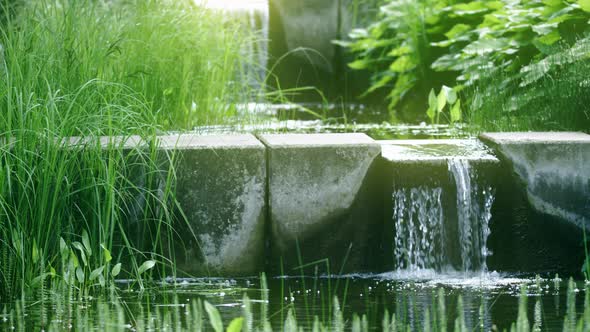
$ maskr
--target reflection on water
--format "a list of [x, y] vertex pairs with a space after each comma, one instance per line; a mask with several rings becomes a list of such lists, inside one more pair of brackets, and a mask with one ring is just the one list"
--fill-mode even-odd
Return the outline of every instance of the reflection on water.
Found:
[[[414, 330], [423, 330], [426, 312], [433, 320], [443, 304], [447, 323], [451, 330], [460, 312], [469, 331], [482, 326], [488, 332], [494, 325], [500, 329], [507, 328], [516, 320], [521, 286], [528, 285], [528, 316], [532, 326], [535, 319], [547, 330], [561, 329], [566, 311], [567, 292], [565, 282], [558, 280], [505, 275], [497, 273], [436, 272], [432, 270], [402, 270], [388, 273], [369, 275], [354, 274], [342, 276], [292, 277], [275, 277], [268, 280], [270, 296], [267, 301], [261, 291], [261, 280], [257, 278], [229, 279], [169, 279], [142, 292], [138, 291], [131, 282], [118, 283], [118, 290], [81, 301], [76, 294], [52, 294], [50, 290], [21, 306], [7, 305], [2, 314], [1, 329], [13, 327], [22, 330], [39, 330], [51, 324], [58, 327], [79, 326], [112, 327], [117, 326], [124, 330], [134, 329], [165, 328], [173, 330], [192, 328], [195, 319], [191, 307], [196, 299], [206, 300], [214, 305], [220, 313], [226, 326], [230, 320], [244, 314], [244, 293], [251, 299], [248, 303], [256, 325], [264, 308], [268, 311], [272, 326], [276, 329], [282, 326], [288, 309], [294, 309], [299, 326], [310, 327], [314, 316], [329, 324], [332, 320], [333, 296], [339, 297], [347, 330], [351, 327], [352, 313], [366, 314], [369, 325], [376, 331], [381, 325], [384, 312], [395, 313], [398, 324], [408, 325]], [[580, 312], [583, 308], [584, 293], [576, 288], [576, 309]]]

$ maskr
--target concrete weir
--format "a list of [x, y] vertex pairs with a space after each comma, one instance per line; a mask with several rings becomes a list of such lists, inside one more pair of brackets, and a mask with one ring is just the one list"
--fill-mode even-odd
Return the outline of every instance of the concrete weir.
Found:
[[372, 237], [377, 234], [371, 230], [381, 220], [375, 213], [374, 204], [379, 201], [373, 196], [375, 188], [371, 172], [380, 153], [380, 146], [365, 134], [312, 134], [306, 135], [289, 134], [285, 135], [261, 135], [260, 139], [267, 147], [268, 160], [269, 220], [271, 232], [271, 266], [279, 267], [280, 258], [287, 269], [312, 262], [326, 259], [330, 261], [332, 271], [339, 271], [343, 265], [345, 270], [365, 270], [370, 269], [372, 253]]
[[177, 259], [182, 270], [200, 275], [252, 275], [262, 270], [264, 261], [264, 234], [266, 183], [266, 170], [265, 147], [252, 135], [201, 136], [197, 135], [173, 135], [160, 137], [156, 144], [161, 151], [168, 156], [173, 155], [177, 181], [176, 196], [191, 229], [179, 225], [179, 232], [184, 243], [176, 249]]
[[[504, 133], [482, 135], [480, 140], [410, 140], [376, 141], [363, 134], [281, 134], [204, 136], [189, 134], [158, 136], [153, 146], [138, 137], [118, 138], [102, 138], [98, 141], [75, 138], [63, 140], [67, 146], [97, 145], [131, 151], [135, 147], [155, 147], [163, 175], [175, 175], [175, 197], [186, 221], [173, 225], [179, 236], [173, 254], [180, 270], [199, 276], [230, 276], [253, 275], [265, 270], [271, 273], [308, 274], [317, 268], [320, 272], [380, 272], [393, 269], [452, 269], [468, 271], [491, 269], [500, 271], [550, 269], [556, 266], [568, 271], [579, 269], [577, 253], [582, 253], [572, 232], [557, 226], [553, 219], [542, 216], [553, 215], [581, 227], [590, 227], [590, 135], [575, 133]], [[140, 227], [141, 216], [130, 213], [131, 233], [152, 241]], [[130, 181], [140, 187], [145, 184], [145, 174], [139, 169]], [[147, 203], [139, 194], [129, 210], [139, 210]], [[521, 181], [513, 181], [512, 173], [516, 174]]]
[[516, 133], [486, 133], [481, 135], [480, 139], [495, 149], [503, 160], [510, 165], [525, 186], [528, 199], [531, 205], [540, 212], [560, 218], [581, 228], [590, 228], [590, 135], [573, 132], [520, 132]]

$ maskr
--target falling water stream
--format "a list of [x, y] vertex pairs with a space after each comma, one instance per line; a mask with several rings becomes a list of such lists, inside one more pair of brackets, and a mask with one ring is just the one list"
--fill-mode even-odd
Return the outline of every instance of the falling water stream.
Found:
[[[494, 199], [493, 189], [488, 186], [481, 186], [478, 182], [477, 175], [467, 159], [452, 158], [447, 161], [449, 173], [456, 190], [456, 208], [448, 207], [448, 212], [443, 203], [443, 197], [454, 192], [439, 186], [420, 186], [412, 188], [399, 188], [393, 192], [393, 219], [395, 227], [394, 250], [395, 263], [398, 269], [412, 270], [431, 269], [438, 271], [451, 267], [464, 271], [487, 271], [486, 258], [491, 254], [487, 247], [487, 239], [490, 234], [489, 222], [491, 218], [491, 209]], [[451, 259], [453, 248], [458, 248], [460, 260], [459, 265]]]

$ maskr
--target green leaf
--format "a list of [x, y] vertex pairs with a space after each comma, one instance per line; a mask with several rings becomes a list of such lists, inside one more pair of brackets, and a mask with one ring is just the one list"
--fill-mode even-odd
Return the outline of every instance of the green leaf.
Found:
[[101, 275], [105, 267], [103, 266], [100, 267], [94, 270], [90, 273], [89, 280], [92, 281], [98, 277], [100, 275]]
[[414, 62], [410, 56], [405, 55], [398, 58], [393, 62], [389, 68], [390, 70], [394, 72], [401, 73], [409, 71], [415, 68], [416, 66], [415, 62]]
[[410, 54], [412, 50], [411, 49], [410, 47], [402, 45], [392, 50], [388, 53], [388, 56], [395, 57], [397, 57]]
[[157, 261], [151, 260], [147, 260], [149, 261], [145, 261], [138, 269], [138, 274], [142, 274], [148, 270], [152, 269], [155, 266], [156, 262]]
[[369, 61], [365, 59], [361, 59], [357, 60], [348, 64], [348, 65], [351, 69], [360, 70], [368, 68], [369, 64]]
[[73, 250], [70, 250], [69, 253], [69, 261], [71, 265], [75, 268], [79, 266], [79, 262], [78, 259]]
[[111, 276], [114, 278], [118, 276], [121, 270], [121, 263], [117, 263], [113, 268], [111, 272]]
[[442, 88], [437, 97], [437, 108], [436, 108], [438, 112], [442, 112], [447, 103], [447, 100], [446, 95], [443, 88]]
[[87, 252], [88, 257], [92, 256], [92, 251], [89, 239], [89, 236], [86, 230], [83, 230], [82, 235], [82, 242]]
[[453, 88], [448, 87], [443, 85], [442, 90], [443, 91], [444, 91], [448, 104], [453, 105], [457, 100], [457, 95]]
[[84, 281], [84, 272], [82, 268], [81, 267], [77, 267], [76, 270], [76, 276], [79, 283], [83, 283]]
[[436, 112], [435, 108], [429, 107], [426, 113], [428, 117], [431, 121], [433, 124], [435, 119], [436, 113]]
[[390, 75], [384, 75], [379, 81], [371, 85], [370, 88], [362, 95], [366, 95], [375, 91], [383, 87], [387, 84], [392, 80], [393, 80], [394, 76]]
[[82, 259], [84, 266], [87, 266], [88, 264], [86, 257], [85, 250], [83, 246], [80, 242], [76, 241], [72, 243], [72, 246], [80, 251], [80, 255]]
[[590, 12], [590, 0], [578, 0], [577, 3], [583, 11]]
[[238, 318], [233, 319], [226, 330], [226, 332], [239, 332], [242, 330], [242, 326], [244, 321], [244, 317], [240, 317]]
[[215, 332], [223, 332], [223, 326], [221, 318], [219, 313], [217, 309], [207, 301], [204, 301], [204, 306], [209, 318], [210, 323], [213, 328]]
[[450, 112], [451, 122], [457, 122], [462, 120], [461, 102], [462, 101], [458, 100], [457, 101], [453, 107], [452, 107]]
[[99, 284], [102, 286], [100, 287], [104, 287], [105, 285], [105, 279], [103, 275], [101, 274], [99, 274], [98, 278]]
[[60, 239], [60, 253], [62, 257], [64, 259], [68, 257], [69, 253], [67, 245], [65, 241], [61, 236]]
[[111, 253], [110, 252], [106, 247], [104, 244], [102, 244], [100, 245], [103, 250], [105, 262], [107, 263], [111, 261], [112, 259]]
[[558, 30], [555, 30], [548, 34], [538, 38], [535, 40], [543, 44], [549, 46], [554, 44], [561, 39], [561, 35], [560, 35]]
[[434, 89], [431, 89], [430, 93], [429, 94], [428, 100], [429, 108], [433, 109], [434, 111], [436, 108], [437, 102], [437, 98]]
[[461, 24], [457, 24], [447, 32], [446, 31], [445, 36], [449, 39], [454, 39], [468, 31], [472, 29], [472, 27], [468, 25], [460, 23]]

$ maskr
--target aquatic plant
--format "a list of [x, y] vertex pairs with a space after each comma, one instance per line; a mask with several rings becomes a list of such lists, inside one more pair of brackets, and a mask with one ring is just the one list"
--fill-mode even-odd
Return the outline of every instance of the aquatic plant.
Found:
[[[469, 331], [466, 322], [466, 316], [471, 309], [466, 308], [460, 295], [457, 300], [454, 323], [448, 324], [446, 316], [446, 294], [439, 288], [433, 303], [424, 309], [424, 314], [420, 317], [404, 317], [396, 313], [390, 314], [386, 309], [383, 313], [381, 321], [375, 322], [369, 318], [370, 312], [343, 314], [337, 298], [333, 299], [333, 318], [322, 321], [317, 315], [310, 321], [297, 318], [297, 312], [294, 307], [283, 308], [286, 312], [284, 320], [276, 321], [274, 327], [268, 319], [255, 318], [251, 300], [245, 294], [242, 309], [242, 315], [231, 316], [223, 319], [218, 307], [205, 299], [193, 299], [187, 302], [180, 300], [178, 294], [172, 295], [171, 301], [161, 305], [154, 305], [150, 301], [138, 303], [134, 313], [130, 313], [130, 304], [121, 299], [116, 288], [111, 288], [96, 302], [87, 298], [73, 302], [67, 293], [48, 291], [41, 300], [32, 305], [27, 305], [21, 299], [3, 310], [1, 316], [5, 327], [21, 331], [26, 329], [41, 328], [50, 331], [57, 331], [70, 327], [80, 330], [122, 331], [131, 329], [147, 330], [198, 331], [206, 330], [235, 332], [240, 331], [252, 332], [256, 331], [267, 332], [275, 330], [290, 331], [308, 330], [313, 331], [353, 331], [363, 332], [377, 330], [388, 332], [417, 330], [422, 331], [443, 332], [449, 329], [460, 332]], [[536, 300], [532, 327], [529, 320], [529, 310], [528, 301], [531, 296], [531, 290], [526, 286], [521, 286], [518, 301], [518, 308], [515, 312], [515, 320], [510, 327], [510, 331], [540, 331], [544, 320], [540, 299]], [[590, 327], [590, 292], [586, 289], [584, 313], [578, 317], [575, 310], [576, 285], [570, 281], [568, 288], [567, 312], [564, 318], [563, 331], [583, 331]], [[261, 291], [260, 307], [266, 307], [268, 303]], [[480, 325], [475, 329], [483, 331], [486, 327], [480, 321]], [[41, 312], [33, 313], [37, 308]]]

